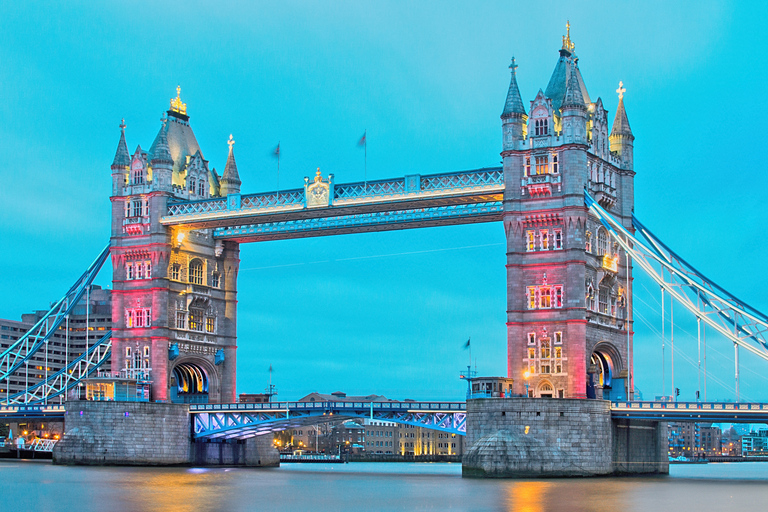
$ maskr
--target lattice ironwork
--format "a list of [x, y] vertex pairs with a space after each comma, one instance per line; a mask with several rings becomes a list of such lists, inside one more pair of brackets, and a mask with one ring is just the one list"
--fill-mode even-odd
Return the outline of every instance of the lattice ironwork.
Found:
[[502, 167], [463, 172], [437, 175], [425, 176], [421, 176], [421, 189], [427, 191], [447, 190], [499, 185], [504, 185], [504, 176]]
[[190, 404], [190, 412], [193, 417], [193, 436], [197, 438], [247, 438], [295, 427], [303, 426], [349, 418], [366, 418], [412, 425], [459, 435], [466, 435], [466, 407], [464, 402], [280, 402], [265, 404]]
[[295, 190], [291, 190], [261, 194], [255, 194], [242, 196], [241, 205], [241, 209], [261, 209], [272, 208], [280, 206], [299, 205], [303, 205], [304, 199], [304, 191], [300, 189]]
[[624, 226], [601, 207], [595, 199], [585, 189], [585, 201], [590, 210], [601, 222], [616, 241], [647, 274], [679, 303], [712, 328], [737, 345], [768, 361], [768, 317], [764, 314], [740, 300], [709, 279], [689, 264], [654, 235], [633, 215], [632, 223], [640, 236], [635, 236]]
[[167, 215], [172, 216], [177, 216], [210, 213], [223, 212], [227, 210], [227, 205], [226, 198], [216, 198], [214, 199], [193, 201], [189, 202], [169, 203], [168, 208]]
[[378, 181], [374, 181], [366, 183], [355, 183], [334, 185], [334, 199], [350, 199], [368, 197], [386, 197], [394, 195], [401, 195], [405, 193], [405, 183], [403, 178], [399, 178], [394, 180]]
[[71, 311], [77, 304], [90, 286], [109, 255], [110, 248], [107, 246], [60, 300], [55, 303], [45, 315], [27, 332], [0, 354], [0, 380], [5, 380], [20, 368], [37, 352], [43, 348], [54, 335]]
[[503, 211], [502, 201], [474, 204], [470, 204], [380, 212], [319, 218], [301, 219], [279, 222], [272, 222], [216, 229], [213, 235], [217, 238], [224, 238], [292, 233], [363, 227], [369, 227], [393, 224], [405, 224], [435, 220], [470, 218], [500, 215]]
[[78, 386], [82, 380], [88, 377], [102, 365], [109, 360], [111, 349], [111, 339], [112, 333], [110, 330], [99, 340], [89, 347], [87, 352], [82, 354], [71, 362], [68, 366], [54, 373], [47, 379], [19, 393], [12, 395], [5, 399], [0, 401], [0, 405], [29, 404], [46, 403], [53, 398], [66, 394], [70, 390]]

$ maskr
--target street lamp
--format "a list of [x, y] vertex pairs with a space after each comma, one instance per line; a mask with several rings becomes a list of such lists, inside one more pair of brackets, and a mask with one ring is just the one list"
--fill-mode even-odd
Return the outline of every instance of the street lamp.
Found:
[[528, 380], [530, 376], [530, 372], [529, 371], [525, 371], [524, 373], [526, 392], [526, 397], [530, 396], [529, 395], [529, 384]]

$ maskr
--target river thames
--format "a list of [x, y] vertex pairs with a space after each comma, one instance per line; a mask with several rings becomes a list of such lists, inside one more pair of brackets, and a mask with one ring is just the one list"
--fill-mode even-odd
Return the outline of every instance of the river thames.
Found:
[[369, 511], [432, 510], [536, 512], [545, 511], [623, 511], [694, 510], [698, 512], [731, 510], [764, 512], [768, 507], [768, 463], [744, 463], [693, 465], [671, 465], [669, 476], [535, 480], [492, 480], [462, 479], [460, 464], [395, 463], [287, 464], [271, 469], [83, 467], [54, 466], [45, 462], [5, 462], [0, 462], [0, 508], [4, 511], [131, 511], [242, 511], [259, 510], [282, 511]]

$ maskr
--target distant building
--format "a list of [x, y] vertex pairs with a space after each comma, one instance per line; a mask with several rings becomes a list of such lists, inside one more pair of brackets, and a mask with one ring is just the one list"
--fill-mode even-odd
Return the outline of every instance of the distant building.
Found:
[[673, 457], [683, 456], [692, 458], [713, 455], [719, 455], [722, 451], [721, 434], [721, 429], [710, 424], [705, 424], [686, 422], [668, 422], [669, 450], [669, 455]]
[[[87, 346], [102, 338], [112, 328], [111, 307], [111, 291], [92, 284], [88, 294], [84, 294], [79, 303], [72, 309], [72, 313], [48, 342], [47, 358], [45, 349], [40, 350], [30, 358], [29, 363], [18, 370], [6, 380], [0, 381], [0, 393], [5, 398], [20, 393], [57, 372], [85, 352]], [[22, 315], [21, 321], [0, 319], [0, 351], [5, 350], [28, 331], [45, 315], [47, 311], [37, 311]], [[99, 371], [110, 372], [109, 361]], [[66, 398], [62, 396], [58, 399], [62, 401]]]
[[741, 437], [741, 451], [743, 456], [768, 456], [768, 428], [762, 428], [757, 431], [753, 431]]
[[239, 396], [239, 403], [269, 403], [272, 395], [268, 393], [240, 393]]

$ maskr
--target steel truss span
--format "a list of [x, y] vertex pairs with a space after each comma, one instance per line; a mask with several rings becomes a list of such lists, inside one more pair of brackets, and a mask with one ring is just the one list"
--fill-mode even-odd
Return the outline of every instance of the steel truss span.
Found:
[[25, 364], [32, 356], [46, 345], [59, 328], [72, 309], [76, 306], [99, 272], [109, 255], [110, 249], [108, 245], [58, 302], [53, 305], [50, 309], [31, 329], [0, 354], [0, 380], [5, 380]]
[[633, 215], [632, 223], [639, 236], [634, 235], [607, 212], [585, 191], [585, 202], [589, 209], [601, 222], [617, 242], [644, 271], [669, 294], [693, 314], [735, 344], [768, 361], [768, 316], [746, 304], [706, 277], [673, 251], [654, 235]]
[[0, 400], [0, 405], [31, 404], [47, 403], [50, 399], [61, 395], [78, 386], [81, 380], [87, 378], [103, 364], [108, 361], [111, 353], [111, 341], [112, 331], [108, 331], [102, 338], [89, 347], [87, 352], [79, 356], [66, 367], [53, 374], [46, 380], [42, 381], [22, 392], [12, 395], [5, 400]]
[[295, 402], [278, 402], [262, 404], [190, 404], [190, 413], [193, 417], [193, 438], [245, 439], [291, 428], [353, 418], [364, 418], [412, 425], [458, 435], [466, 435], [466, 404], [461, 402]]

